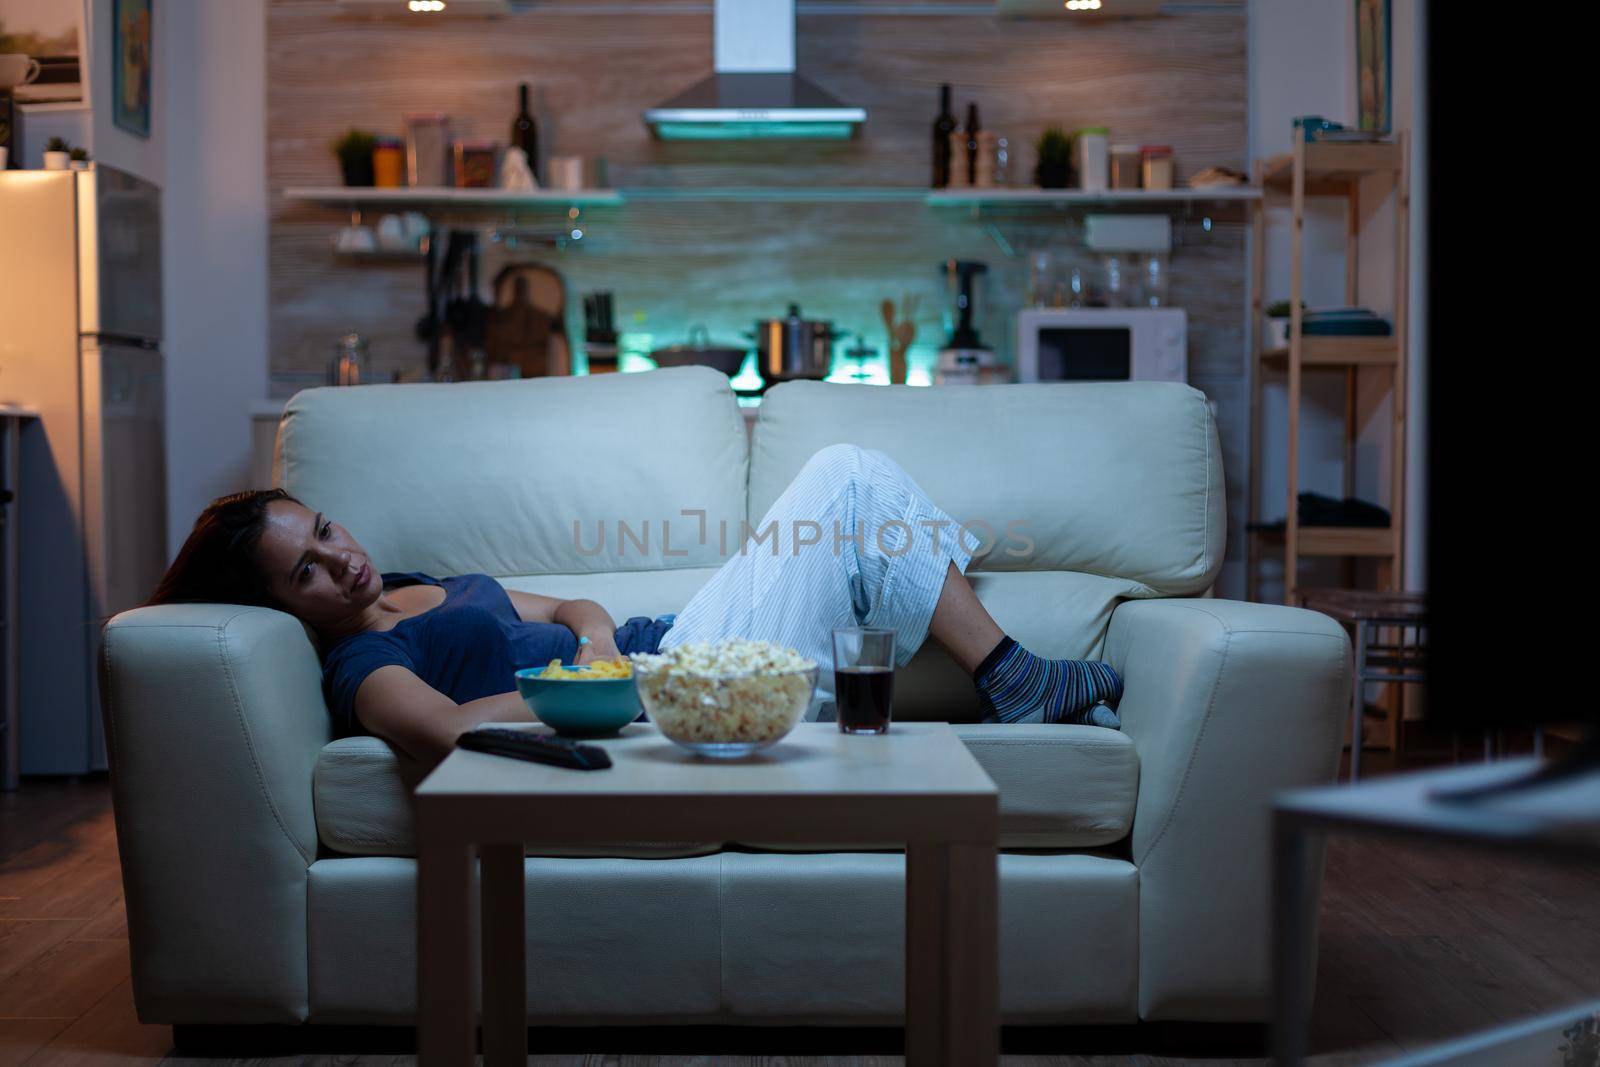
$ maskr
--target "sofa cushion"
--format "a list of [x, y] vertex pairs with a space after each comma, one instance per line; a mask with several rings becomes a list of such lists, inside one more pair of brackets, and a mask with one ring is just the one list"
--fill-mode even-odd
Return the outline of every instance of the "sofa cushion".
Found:
[[[1130, 738], [1121, 732], [1089, 726], [1045, 724], [963, 724], [954, 728], [1000, 791], [1000, 844], [1002, 848], [1090, 848], [1111, 844], [1126, 837], [1133, 822], [1139, 775], [1137, 751]], [[759, 842], [744, 842], [745, 847], [781, 852], [826, 852], [901, 847], [892, 841], [873, 845], [830, 843], [803, 846]]]
[[[1106, 845], [1125, 837], [1131, 825], [1138, 785], [1138, 756], [1130, 739], [1119, 732], [1084, 726], [979, 724], [958, 726], [957, 731], [1001, 791], [1001, 846], [1016, 848], [1076, 848]], [[319, 836], [324, 849], [343, 854], [408, 856], [416, 853], [410, 795], [425, 771], [409, 761], [400, 759], [387, 743], [374, 737], [335, 740], [321, 751], [314, 774], [314, 801]], [[639, 857], [687, 856], [716, 851], [720, 843], [647, 843], [584, 850], [537, 848], [537, 854]], [[786, 851], [834, 851], [837, 847], [862, 848], [857, 846], [816, 846]]]
[[[1112, 612], [1122, 601], [1139, 594], [1139, 583], [1068, 571], [1016, 572], [977, 572], [969, 575], [975, 592], [1002, 630], [1031, 651], [1050, 658], [1101, 658]], [[983, 715], [971, 677], [933, 641], [926, 642], [907, 666], [896, 672], [894, 716], [904, 721], [977, 722]]]
[[[1142, 597], [1200, 593], [1213, 583], [1224, 556], [1224, 503], [1220, 444], [1204, 394], [1184, 384], [1156, 382], [1018, 384], [971, 389], [892, 386], [865, 390], [856, 385], [799, 381], [780, 384], [765, 393], [751, 451], [749, 517], [755, 523], [816, 450], [840, 442], [881, 450], [899, 462], [935, 503], [959, 522], [983, 520], [995, 534], [973, 527], [989, 549], [973, 564], [977, 570], [1080, 571], [1140, 583]], [[1025, 537], [1007, 535], [1009, 522]]]
[[[385, 571], [420, 571], [439, 576], [478, 572], [506, 576], [714, 567], [722, 561], [715, 532], [723, 519], [735, 530], [744, 516], [747, 455], [746, 430], [726, 376], [701, 366], [630, 374], [509, 381], [324, 388], [301, 391], [288, 404], [278, 433], [277, 484], [348, 527]], [[709, 536], [700, 544], [700, 517], [681, 512], [704, 510]], [[582, 468], [574, 467], [574, 442], [581, 442]], [[670, 547], [662, 547], [663, 522], [670, 522]], [[622, 539], [618, 523], [626, 521], [633, 540]]]
[[[412, 793], [427, 771], [411, 760], [401, 759], [387, 742], [375, 737], [354, 737], [337, 740], [322, 748], [314, 771], [313, 794], [319, 840], [325, 850], [350, 855], [389, 856], [415, 856], [416, 850], [412, 805]], [[716, 851], [719, 843], [640, 843], [592, 849], [542, 847], [528, 850], [530, 854], [553, 856], [660, 858], [700, 855]]]

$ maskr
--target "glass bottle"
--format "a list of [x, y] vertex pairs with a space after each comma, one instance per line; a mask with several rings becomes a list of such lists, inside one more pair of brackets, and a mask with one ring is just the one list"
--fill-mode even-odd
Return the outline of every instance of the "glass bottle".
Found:
[[525, 82], [519, 85], [519, 110], [512, 123], [510, 139], [511, 146], [523, 149], [530, 171], [534, 176], [535, 182], [542, 185], [542, 178], [539, 172], [537, 149], [538, 138], [537, 125], [528, 108], [529, 86]]
[[977, 106], [975, 102], [969, 102], [964, 132], [966, 136], [966, 185], [976, 185], [976, 174], [979, 145], [977, 135], [980, 129]]
[[941, 96], [940, 111], [933, 124], [933, 151], [931, 184], [933, 188], [944, 188], [950, 184], [951, 153], [950, 148], [950, 135], [956, 128], [956, 120], [950, 111], [951, 87], [947, 84], [941, 86]]

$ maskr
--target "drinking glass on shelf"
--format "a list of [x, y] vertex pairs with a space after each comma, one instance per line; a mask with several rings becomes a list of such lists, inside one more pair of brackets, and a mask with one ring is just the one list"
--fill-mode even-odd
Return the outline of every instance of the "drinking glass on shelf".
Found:
[[840, 731], [849, 734], [882, 734], [888, 732], [892, 713], [892, 697], [895, 661], [895, 630], [860, 627], [848, 627], [833, 630], [835, 665], [835, 697]]

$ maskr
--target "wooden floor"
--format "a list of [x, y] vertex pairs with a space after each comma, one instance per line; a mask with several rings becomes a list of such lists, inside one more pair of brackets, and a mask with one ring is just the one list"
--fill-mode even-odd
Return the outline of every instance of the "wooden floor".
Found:
[[[1319, 1065], [1364, 1063], [1499, 1023], [1600, 995], [1600, 869], [1554, 868], [1487, 858], [1470, 851], [1335, 840], [1329, 851], [1321, 930], [1318, 1003], [1311, 1036]], [[28, 784], [18, 793], [0, 795], [0, 1064], [110, 1064], [160, 1061], [172, 1050], [170, 1030], [136, 1022], [130, 988], [128, 947], [107, 784], [94, 782]], [[791, 1056], [778, 1046], [763, 1056], [594, 1054], [532, 1057], [539, 1065], [752, 1065], [764, 1064], [869, 1065], [899, 1063], [899, 1057], [870, 1055]], [[1038, 1035], [1025, 1035], [1030, 1054], [1005, 1056], [1007, 1065], [1258, 1063], [1260, 1059], [1182, 1059], [1140, 1052], [1090, 1056], [1071, 1030], [1049, 1032], [1060, 1043], [1037, 1055]], [[313, 1056], [249, 1062], [367, 1064], [413, 1062], [411, 1056]]]

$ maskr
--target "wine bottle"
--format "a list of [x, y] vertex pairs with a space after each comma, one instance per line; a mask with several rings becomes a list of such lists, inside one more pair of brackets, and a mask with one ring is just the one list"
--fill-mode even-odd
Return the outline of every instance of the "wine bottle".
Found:
[[956, 128], [956, 121], [950, 110], [951, 87], [947, 84], [941, 86], [941, 99], [940, 112], [933, 125], [933, 142], [932, 187], [941, 188], [949, 186], [951, 162], [950, 135]]
[[979, 146], [977, 136], [980, 129], [977, 106], [975, 102], [969, 102], [964, 132], [966, 136], [966, 149], [967, 185], [976, 185], [976, 166]]
[[520, 108], [512, 123], [510, 141], [511, 145], [523, 150], [530, 170], [533, 174], [536, 181], [542, 185], [542, 177], [539, 170], [537, 150], [537, 125], [529, 110], [528, 104], [529, 86], [523, 82], [519, 87]]

